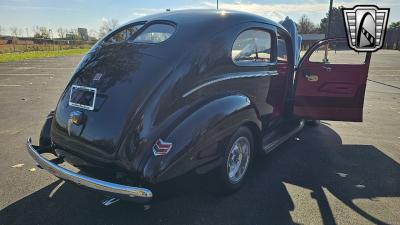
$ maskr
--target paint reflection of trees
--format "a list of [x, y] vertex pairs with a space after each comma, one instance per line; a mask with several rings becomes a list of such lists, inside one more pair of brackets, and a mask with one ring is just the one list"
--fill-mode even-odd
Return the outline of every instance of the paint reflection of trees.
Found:
[[[102, 93], [119, 82], [130, 82], [130, 75], [136, 72], [140, 66], [143, 55], [137, 53], [142, 49], [147, 47], [143, 45], [137, 45], [123, 43], [106, 45], [99, 48], [90, 58], [87, 65], [83, 66], [83, 68], [77, 75], [77, 83], [87, 86], [97, 87]], [[102, 73], [101, 82], [93, 81], [93, 79], [96, 73]]]

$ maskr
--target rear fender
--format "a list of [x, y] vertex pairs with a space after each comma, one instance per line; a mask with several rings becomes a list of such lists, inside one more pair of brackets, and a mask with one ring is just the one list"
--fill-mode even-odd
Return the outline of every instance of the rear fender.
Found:
[[151, 156], [144, 169], [144, 176], [153, 183], [165, 181], [186, 173], [201, 166], [212, 163], [206, 170], [209, 170], [219, 165], [221, 156], [218, 146], [237, 130], [242, 124], [250, 122], [254, 123], [261, 131], [261, 122], [257, 112], [251, 103], [249, 97], [238, 95], [223, 96], [217, 99], [213, 99], [196, 110], [187, 117], [170, 132], [165, 141], [173, 143], [173, 147], [167, 155], [159, 156]]

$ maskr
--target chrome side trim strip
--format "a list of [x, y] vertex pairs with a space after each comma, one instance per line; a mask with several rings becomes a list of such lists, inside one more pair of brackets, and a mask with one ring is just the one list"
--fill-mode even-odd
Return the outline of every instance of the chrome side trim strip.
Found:
[[208, 81], [204, 83], [199, 85], [182, 95], [182, 97], [186, 97], [189, 95], [202, 88], [216, 83], [219, 82], [233, 79], [248, 78], [263, 77], [270, 76], [274, 76], [278, 75], [278, 72], [276, 71], [256, 71], [254, 72], [245, 72], [233, 73], [225, 74], [223, 77]]
[[26, 145], [29, 153], [33, 158], [42, 168], [46, 170], [50, 173], [64, 180], [70, 181], [76, 184], [81, 185], [94, 190], [100, 191], [106, 194], [112, 195], [123, 199], [132, 201], [140, 203], [145, 203], [149, 202], [152, 198], [153, 194], [150, 190], [144, 188], [127, 186], [100, 180], [80, 174], [71, 171], [63, 168], [53, 163], [46, 159], [42, 156], [40, 154], [31, 143], [31, 138], [28, 138]]

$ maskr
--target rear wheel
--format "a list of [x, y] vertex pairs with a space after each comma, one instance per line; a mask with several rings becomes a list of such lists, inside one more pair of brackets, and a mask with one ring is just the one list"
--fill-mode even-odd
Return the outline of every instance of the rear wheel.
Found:
[[220, 186], [221, 191], [228, 193], [238, 190], [242, 184], [251, 161], [254, 146], [253, 141], [253, 136], [251, 131], [246, 127], [241, 127], [233, 134], [228, 143], [224, 148], [224, 162], [218, 169], [218, 179], [221, 185]]

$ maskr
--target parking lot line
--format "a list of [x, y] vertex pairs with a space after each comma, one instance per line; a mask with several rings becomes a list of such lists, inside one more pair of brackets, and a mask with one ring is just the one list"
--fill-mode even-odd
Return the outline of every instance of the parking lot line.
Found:
[[368, 71], [400, 71], [397, 69], [371, 69]]
[[9, 85], [5, 84], [0, 84], [0, 87], [18, 87], [22, 85], [18, 85], [14, 84], [16, 85], [12, 84]]
[[0, 74], [0, 76], [54, 76], [54, 74]]
[[384, 75], [374, 74], [375, 76], [384, 77], [400, 77], [400, 75], [399, 74], [393, 75]]
[[381, 82], [369, 79], [367, 80], [369, 81], [383, 85], [394, 88], [399, 89], [400, 89], [400, 87], [395, 86], [391, 85]]

